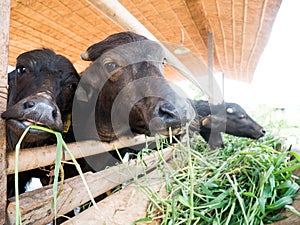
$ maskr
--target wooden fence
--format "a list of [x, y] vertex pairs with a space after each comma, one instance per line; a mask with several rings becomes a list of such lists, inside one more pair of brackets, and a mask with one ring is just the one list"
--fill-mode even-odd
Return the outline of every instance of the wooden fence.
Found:
[[[75, 224], [81, 225], [83, 221], [89, 224], [130, 224], [135, 220], [145, 217], [148, 201], [145, 195], [133, 183], [114, 194], [97, 203], [97, 207], [91, 207], [77, 216], [65, 222], [64, 225]], [[85, 177], [94, 197], [98, 196], [121, 184], [140, 176], [140, 183], [153, 187], [153, 190], [158, 190], [163, 180], [158, 170], [155, 170], [158, 164], [158, 153], [147, 156], [141, 163], [138, 159], [132, 161], [128, 164], [121, 164], [96, 173], [87, 172]], [[52, 184], [31, 192], [20, 195], [20, 207], [23, 224], [45, 224], [49, 222], [53, 219], [52, 201], [53, 196], [52, 189]], [[6, 184], [7, 186], [7, 174], [14, 174], [14, 162], [15, 158], [14, 153], [6, 153], [5, 122], [0, 118], [0, 225], [5, 224], [15, 224], [15, 198], [7, 199]], [[6, 108], [7, 82], [7, 72], [9, 29], [10, 0], [0, 0], [0, 54], [0, 115]], [[90, 200], [79, 175], [65, 181], [63, 190], [58, 197], [57, 205], [58, 215], [63, 215]], [[113, 143], [102, 143], [91, 141], [70, 144], [69, 147], [77, 159], [78, 158], [89, 156], [114, 149], [115, 147], [120, 148], [144, 143], [146, 139], [139, 137], [133, 138], [125, 138]], [[49, 146], [32, 149], [25, 149], [20, 152], [20, 171], [24, 171], [52, 164], [55, 160], [55, 146]], [[300, 224], [297, 217], [287, 213], [288, 219], [276, 223], [277, 225]], [[173, 148], [167, 148], [163, 150], [165, 162], [172, 158], [173, 152]], [[128, 25], [125, 19], [120, 21], [121, 25]], [[299, 201], [296, 201], [294, 205], [299, 209]], [[99, 1], [90, 1], [95, 4], [99, 4]], [[110, 10], [106, 10], [106, 14], [111, 14]], [[145, 163], [147, 166], [140, 166]], [[112, 14], [114, 18], [117, 14]], [[81, 151], [84, 147], [85, 151]]]
[[[84, 174], [89, 187], [94, 197], [96, 197], [112, 189], [121, 184], [125, 183], [130, 180], [135, 179], [141, 176], [147, 176], [147, 181], [155, 182], [159, 184], [159, 175], [154, 178], [153, 174], [157, 174], [159, 172], [152, 173], [151, 180], [147, 174], [158, 166], [159, 156], [158, 158], [159, 152], [145, 157], [141, 160], [137, 159], [124, 164], [117, 165], [95, 173], [89, 172]], [[26, 193], [20, 195], [20, 208], [22, 220], [22, 224], [45, 224], [53, 220], [54, 216], [52, 202], [53, 198], [52, 185], [49, 185], [42, 188]], [[75, 208], [89, 201], [90, 198], [79, 175], [64, 181], [62, 192], [58, 195], [57, 203], [58, 215], [63, 215], [71, 211]], [[8, 224], [15, 224], [15, 211], [16, 207], [14, 197], [7, 200], [9, 201], [7, 211]], [[137, 141], [132, 142], [132, 139], [124, 140], [120, 146], [119, 141], [105, 145], [107, 151], [123, 145], [129, 146], [141, 142], [142, 138]], [[100, 146], [104, 143], [94, 142], [85, 142], [83, 143], [71, 144], [71, 151], [76, 152], [76, 146], [81, 145], [81, 147], [88, 147], [98, 145]], [[173, 148], [165, 148], [162, 152], [166, 161], [172, 157], [173, 152]], [[55, 146], [48, 146], [47, 148], [50, 152], [55, 151]], [[40, 149], [33, 149], [39, 154], [39, 150], [44, 151], [44, 147]], [[24, 155], [24, 152], [33, 150], [23, 149], [21, 155]], [[133, 213], [132, 217], [139, 216]], [[101, 153], [103, 149], [99, 148]], [[19, 160], [23, 160], [21, 156]]]

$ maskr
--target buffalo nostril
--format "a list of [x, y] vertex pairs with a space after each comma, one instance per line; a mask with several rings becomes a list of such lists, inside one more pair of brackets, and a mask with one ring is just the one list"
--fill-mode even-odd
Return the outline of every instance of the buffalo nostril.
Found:
[[33, 108], [31, 107], [35, 106], [35, 103], [32, 101], [26, 101], [25, 103], [24, 101], [23, 107], [24, 105], [24, 109]]
[[56, 109], [52, 111], [52, 116], [54, 119], [57, 118], [58, 114], [57, 110]]
[[177, 117], [175, 113], [172, 109], [169, 108], [169, 106], [163, 105], [160, 108], [159, 106], [159, 110], [158, 113], [159, 117], [164, 118], [175, 118]]
[[264, 129], [262, 129], [261, 132], [264, 136], [266, 134], [266, 130]]

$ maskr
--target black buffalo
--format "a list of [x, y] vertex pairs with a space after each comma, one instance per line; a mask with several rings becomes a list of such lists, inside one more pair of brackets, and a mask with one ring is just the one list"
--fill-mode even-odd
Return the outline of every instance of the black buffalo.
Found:
[[[163, 70], [165, 61], [163, 49], [158, 43], [149, 40], [143, 36], [130, 32], [122, 32], [109, 36], [104, 40], [89, 47], [81, 56], [84, 60], [88, 60], [93, 62], [82, 75], [82, 78], [76, 94], [77, 100], [74, 111], [79, 119], [74, 122], [74, 126], [77, 124], [78, 129], [75, 129], [75, 133], [80, 138], [90, 138], [94, 137], [104, 141], [110, 141], [117, 138], [122, 135], [128, 135], [134, 133], [152, 135], [156, 133], [167, 134], [170, 128], [176, 133], [187, 122], [193, 119], [194, 113], [193, 109], [185, 98], [180, 97], [170, 86], [164, 77]], [[95, 115], [90, 117], [92, 111]], [[95, 124], [94, 130], [91, 124]]]
[[[64, 132], [64, 138], [67, 142], [75, 140], [70, 126], [72, 107], [72, 103], [74, 96], [80, 77], [70, 61], [66, 57], [57, 54], [49, 49], [36, 49], [22, 54], [17, 57], [16, 69], [8, 74], [8, 82], [9, 86], [8, 93], [7, 110], [2, 113], [1, 117], [6, 120], [7, 134], [7, 147], [8, 151], [14, 150], [17, 142], [24, 131], [30, 124], [37, 124], [57, 131]], [[30, 129], [23, 142], [21, 147], [35, 147], [48, 144], [52, 144], [56, 142], [54, 135], [38, 130]], [[50, 178], [46, 176], [47, 172], [37, 169], [20, 173], [20, 192], [22, 192], [26, 182], [33, 176], [42, 178], [43, 185], [48, 183]], [[13, 176], [8, 176], [8, 196], [13, 196]]]
[[[223, 147], [223, 142], [221, 132], [240, 137], [245, 137], [253, 139], [258, 139], [263, 136], [264, 136], [266, 132], [262, 126], [261, 126], [251, 118], [241, 106], [235, 103], [224, 103], [224, 116], [217, 115], [211, 115], [211, 106], [208, 101], [198, 100], [190, 100], [197, 114], [196, 121], [196, 125], [192, 126], [191, 130], [199, 130], [200, 134], [209, 145], [213, 148]], [[212, 117], [216, 126], [212, 127]]]
[[[16, 69], [8, 74], [8, 82], [9, 86], [8, 93], [7, 110], [2, 113], [1, 117], [6, 120], [7, 130], [7, 136], [8, 150], [13, 150], [18, 140], [26, 127], [32, 124], [36, 124], [44, 126], [57, 131], [63, 132], [65, 124], [69, 123], [71, 112], [72, 114], [72, 103], [77, 85], [80, 79], [79, 75], [70, 61], [66, 57], [57, 54], [49, 49], [37, 49], [22, 54], [17, 57]], [[49, 139], [52, 135], [39, 130], [31, 129], [25, 138], [22, 147], [27, 147], [40, 146], [46, 144], [52, 143]], [[72, 131], [65, 127], [66, 138], [72, 138]]]

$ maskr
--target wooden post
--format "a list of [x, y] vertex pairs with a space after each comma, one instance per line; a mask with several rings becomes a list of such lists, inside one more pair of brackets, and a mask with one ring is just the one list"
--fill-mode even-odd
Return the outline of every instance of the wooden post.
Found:
[[[7, 76], [8, 54], [9, 28], [10, 8], [10, 0], [2, 0], [0, 3], [0, 62], [0, 89], [1, 93], [7, 93]], [[6, 172], [6, 144], [5, 125], [4, 121], [0, 118], [0, 191], [0, 225], [5, 224], [6, 212], [6, 192], [7, 179]], [[1, 94], [0, 99], [0, 115], [6, 108], [6, 102], [5, 95]]]
[[214, 93], [215, 95], [214, 88], [214, 77], [213, 79], [214, 73], [214, 60], [213, 43], [213, 34], [210, 32], [208, 32], [208, 44], [207, 42], [208, 48], [208, 67], [209, 85], [209, 89], [211, 90], [212, 94], [209, 98], [208, 100], [210, 104], [215, 104], [215, 98]]

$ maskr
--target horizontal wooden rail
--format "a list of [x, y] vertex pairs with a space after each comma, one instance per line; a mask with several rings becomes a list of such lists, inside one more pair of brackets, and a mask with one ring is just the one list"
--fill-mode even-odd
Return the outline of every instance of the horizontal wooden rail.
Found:
[[[160, 157], [162, 154], [165, 161], [173, 157], [173, 148], [170, 147], [165, 149], [160, 152], [156, 152], [147, 156], [144, 156], [142, 160], [141, 159], [131, 160], [129, 164], [121, 164], [96, 173], [89, 172], [85, 174], [85, 177], [92, 193], [94, 197], [98, 196], [107, 191], [134, 178], [136, 178], [143, 175], [157, 167], [158, 163], [162, 161]], [[52, 185], [50, 185], [40, 189], [20, 195], [20, 208], [23, 225], [29, 224], [33, 225], [38, 224], [45, 224], [53, 219], [52, 200], [53, 198]], [[65, 181], [63, 190], [58, 197], [57, 204], [58, 214], [62, 215], [89, 201], [89, 197], [80, 177], [76, 176]], [[15, 199], [10, 197], [7, 209], [8, 221], [10, 225], [15, 223]]]
[[[110, 151], [116, 149], [120, 149], [125, 147], [129, 147], [145, 143], [146, 142], [150, 142], [156, 139], [152, 137], [147, 137], [143, 135], [133, 137], [124, 137], [110, 143], [106, 142], [94, 141], [87, 141], [72, 143], [68, 144], [68, 147], [72, 153], [76, 158], [80, 158], [89, 156], [101, 153]], [[23, 163], [19, 163], [19, 172], [37, 168], [54, 164], [56, 155], [56, 146], [46, 146], [40, 147], [20, 150], [19, 161]], [[13, 174], [15, 165], [15, 152], [9, 152], [7, 155], [7, 174]], [[65, 160], [70, 160], [69, 156], [65, 153]]]
[[138, 186], [134, 183], [109, 196], [98, 203], [97, 204], [99, 211], [93, 206], [67, 221], [61, 225], [81, 225], [83, 221], [87, 221], [91, 224], [114, 224], [131, 225], [136, 220], [147, 217], [147, 208], [149, 203], [149, 199], [142, 190], [142, 188], [149, 187], [155, 192], [159, 191], [164, 181], [163, 174], [160, 170], [155, 170], [140, 179]]

